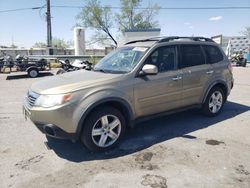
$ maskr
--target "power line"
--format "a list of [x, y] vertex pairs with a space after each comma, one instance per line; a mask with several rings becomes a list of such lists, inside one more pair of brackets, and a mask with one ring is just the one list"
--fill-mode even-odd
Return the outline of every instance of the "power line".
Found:
[[[250, 7], [246, 6], [247, 7], [229, 6], [231, 7], [160, 7], [157, 9], [164, 10], [195, 10], [212, 10], [229, 9], [250, 9]], [[75, 6], [59, 5], [53, 5], [50, 7], [57, 8], [84, 8], [87, 6]], [[106, 7], [112, 9], [122, 9], [122, 7], [114, 6], [102, 6], [102, 8]], [[154, 7], [150, 8], [151, 7], [137, 7], [133, 9], [140, 9], [144, 10], [151, 9], [155, 9]]]
[[[235, 6], [231, 6], [229, 7], [160, 7], [157, 9], [162, 10], [227, 10], [246, 9], [250, 9], [250, 6], [240, 6], [242, 7]], [[0, 10], [0, 13], [12, 12], [28, 10], [34, 10], [43, 8], [43, 6], [39, 7], [23, 8], [18, 9]], [[81, 8], [85, 8], [87, 6], [77, 6], [59, 5], [52, 5], [51, 8], [77, 8], [77, 9]], [[111, 9], [120, 9], [123, 7], [113, 6], [102, 6], [102, 8], [107, 7]], [[155, 8], [143, 7], [137, 7], [133, 9], [147, 10], [149, 9], [153, 9]]]
[[41, 7], [33, 7], [29, 8], [24, 8], [14, 9], [4, 10], [0, 10], [0, 13], [13, 12], [19, 11], [30, 10], [35, 10], [43, 8]]

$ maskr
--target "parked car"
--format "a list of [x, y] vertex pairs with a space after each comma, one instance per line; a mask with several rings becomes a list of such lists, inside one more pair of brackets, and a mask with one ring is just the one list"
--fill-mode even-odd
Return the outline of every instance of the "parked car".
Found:
[[144, 120], [156, 116], [163, 115], [192, 108], [200, 108], [205, 115], [210, 116], [216, 116], [221, 112], [233, 85], [232, 67], [228, 59], [221, 48], [214, 42], [210, 39], [201, 37], [163, 37], [129, 42], [106, 56], [94, 67], [93, 71], [81, 70], [48, 78], [33, 84], [30, 88], [24, 102], [24, 113], [42, 132], [51, 137], [67, 138], [73, 140], [80, 139], [87, 148], [93, 151], [102, 151], [110, 149], [120, 142], [125, 132], [126, 128], [133, 126], [138, 120]]

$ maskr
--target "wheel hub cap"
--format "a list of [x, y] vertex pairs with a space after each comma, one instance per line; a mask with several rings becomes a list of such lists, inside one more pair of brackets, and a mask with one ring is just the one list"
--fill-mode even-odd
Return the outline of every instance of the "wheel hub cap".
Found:
[[95, 144], [100, 147], [107, 147], [115, 143], [119, 137], [121, 132], [121, 123], [117, 116], [111, 115], [105, 115], [98, 119], [93, 127], [92, 132], [92, 139]]
[[223, 103], [223, 99], [222, 95], [220, 91], [215, 91], [211, 96], [209, 102], [209, 110], [213, 113], [217, 113], [221, 108]]

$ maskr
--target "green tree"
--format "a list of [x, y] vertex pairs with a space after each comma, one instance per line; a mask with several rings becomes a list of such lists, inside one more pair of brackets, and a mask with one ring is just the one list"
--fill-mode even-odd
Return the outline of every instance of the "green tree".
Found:
[[124, 31], [124, 29], [145, 29], [152, 28], [158, 26], [158, 22], [154, 18], [158, 13], [159, 7], [157, 4], [151, 5], [144, 9], [138, 9], [141, 5], [142, 0], [121, 0], [121, 9], [120, 13], [113, 14], [110, 7], [101, 5], [100, 1], [96, 0], [88, 0], [86, 5], [77, 16], [78, 24], [87, 28], [97, 29], [97, 31], [92, 40], [90, 41], [97, 42], [102, 44], [106, 44], [106, 42], [111, 40], [115, 46], [117, 46], [117, 42], [111, 30], [115, 26], [120, 31]]
[[[61, 38], [54, 37], [52, 40], [52, 46], [56, 48], [61, 48], [65, 49], [73, 46], [73, 42], [71, 41], [66, 41], [63, 39], [59, 39]], [[37, 42], [31, 47], [36, 48], [46, 48], [47, 46], [48, 45], [44, 42]]]
[[160, 7], [156, 4], [153, 5], [149, 4], [148, 8], [143, 9], [139, 9], [141, 5], [142, 0], [121, 0], [121, 11], [120, 13], [116, 15], [120, 28], [119, 29], [123, 31], [125, 29], [146, 29], [153, 28], [158, 26], [158, 22], [154, 19], [155, 17], [158, 13]]
[[52, 39], [52, 46], [56, 48], [60, 48], [64, 49], [68, 48], [72, 46], [72, 41], [66, 41], [63, 39], [61, 39], [56, 37]]
[[111, 29], [113, 26], [113, 15], [110, 8], [106, 6], [107, 7], [102, 7], [100, 1], [96, 0], [88, 0], [87, 4], [81, 11], [77, 16], [77, 18], [79, 21], [79, 25], [83, 25], [84, 27], [88, 27], [96, 29], [98, 33], [100, 33], [99, 39], [101, 40], [105, 40], [109, 39], [113, 41], [114, 45], [117, 46], [117, 42], [112, 33], [111, 34]]
[[250, 26], [247, 27], [246, 26], [244, 31], [241, 31], [241, 33], [249, 38], [250, 38]]
[[31, 47], [34, 48], [46, 48], [47, 44], [43, 42], [35, 42], [35, 44]]

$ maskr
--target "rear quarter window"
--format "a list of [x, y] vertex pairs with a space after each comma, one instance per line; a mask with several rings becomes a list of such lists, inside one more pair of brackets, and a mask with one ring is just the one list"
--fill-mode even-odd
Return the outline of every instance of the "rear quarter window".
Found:
[[207, 62], [207, 63], [212, 64], [217, 63], [223, 60], [223, 55], [219, 49], [218, 47], [214, 46], [209, 46], [207, 45], [202, 47], [204, 48], [206, 54]]

